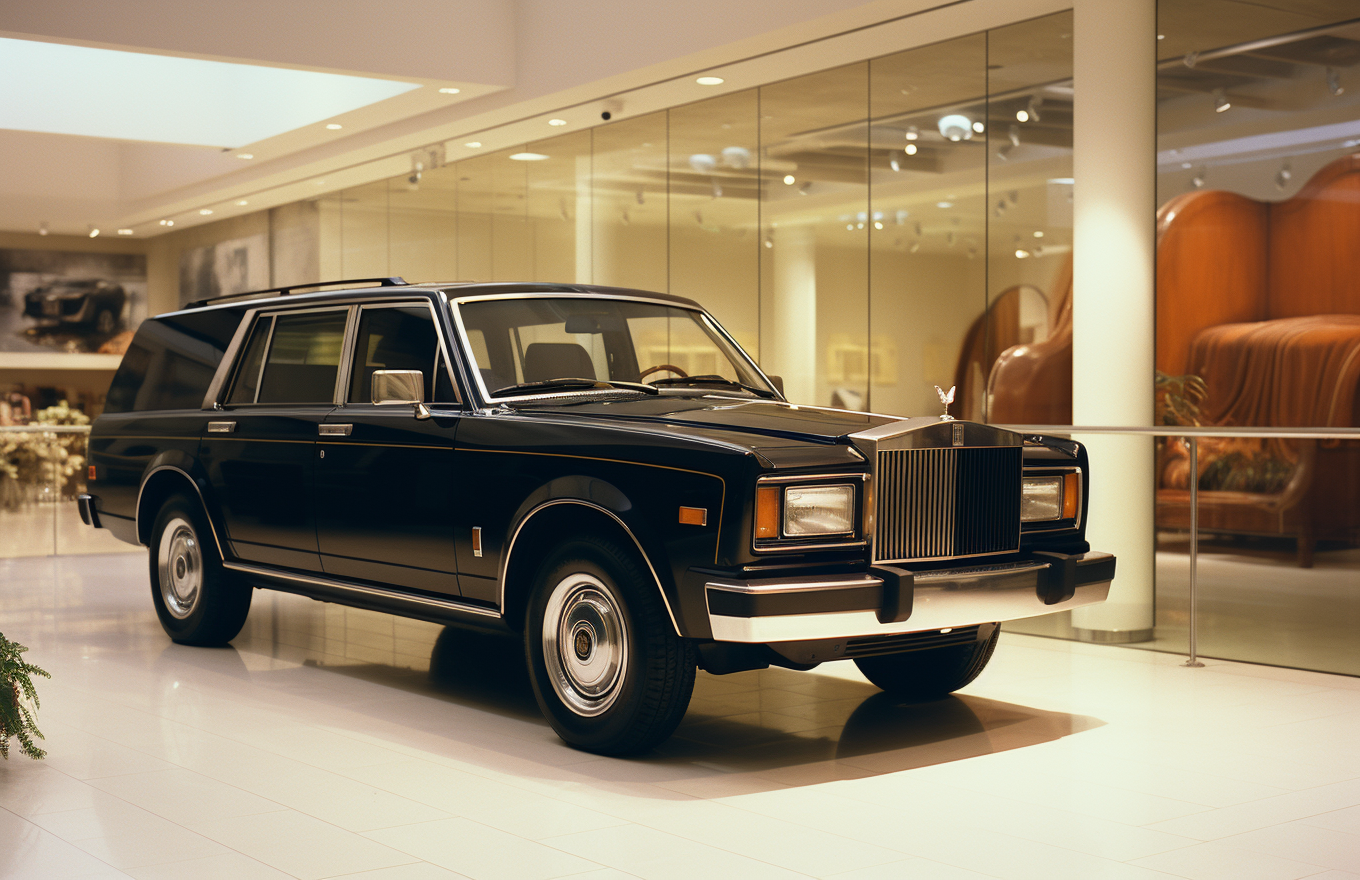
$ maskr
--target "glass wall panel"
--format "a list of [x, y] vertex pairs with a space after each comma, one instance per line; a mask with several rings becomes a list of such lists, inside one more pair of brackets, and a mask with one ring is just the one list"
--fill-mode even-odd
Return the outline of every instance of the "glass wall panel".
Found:
[[[1353, 433], [1360, 424], [1360, 250], [1360, 12], [1352, 1], [1332, 0], [1268, 7], [1234, 0], [1160, 0], [1157, 113], [1158, 137], [1157, 415], [1160, 422], [1245, 429], [1293, 427]], [[1174, 438], [1160, 445], [1157, 463], [1157, 641], [1185, 642], [1188, 613], [1189, 486], [1196, 482], [1199, 508], [1198, 645], [1208, 656], [1360, 674], [1360, 656], [1353, 648], [1360, 604], [1360, 440], [1280, 440], [1257, 435], [1198, 440], [1197, 471], [1190, 473], [1188, 442]]]
[[703, 302], [753, 356], [759, 357], [759, 247], [761, 170], [759, 145], [758, 90], [751, 89], [669, 110], [669, 218], [670, 292]]
[[385, 180], [345, 190], [341, 194], [341, 278], [381, 277], [390, 274], [389, 229], [389, 187], [394, 182]]
[[510, 281], [522, 280], [533, 277], [532, 236], [527, 214], [527, 195], [528, 167], [538, 161], [528, 157], [541, 155], [527, 150], [495, 154], [489, 164], [491, 193], [490, 210], [490, 246], [491, 262], [489, 280]]
[[871, 246], [869, 348], [860, 358], [876, 411], [916, 416], [942, 412], [935, 386], [950, 388], [970, 326], [981, 327], [986, 304], [987, 164], [987, 39], [984, 33], [878, 58], [869, 63], [873, 116], [870, 134], [871, 203], [866, 222]]
[[521, 150], [518, 148], [459, 161], [455, 166], [457, 175], [457, 225], [456, 229], [459, 276], [464, 281], [493, 281], [493, 253], [494, 239], [492, 218], [496, 199], [494, 170], [497, 165], [509, 161], [508, 156]]
[[668, 181], [666, 113], [660, 112], [601, 126], [593, 130], [592, 221], [593, 283], [660, 291], [669, 290], [667, 185]]
[[529, 144], [527, 151], [547, 158], [526, 163], [527, 187], [527, 215], [531, 226], [532, 270], [523, 280], [566, 283], [589, 283], [591, 276], [591, 131], [583, 131]]
[[390, 192], [390, 237], [391, 271], [411, 281], [451, 281], [459, 278], [457, 254], [457, 166], [451, 165], [423, 171], [420, 175], [393, 179]]
[[868, 333], [869, 153], [868, 130], [868, 61], [820, 72], [760, 88], [761, 204], [762, 237], [772, 245], [762, 248], [760, 313], [763, 367], [783, 377], [786, 394], [794, 402], [860, 409], [869, 406]]
[[343, 193], [337, 192], [316, 199], [318, 238], [318, 261], [319, 275], [317, 280], [343, 279], [342, 240]]

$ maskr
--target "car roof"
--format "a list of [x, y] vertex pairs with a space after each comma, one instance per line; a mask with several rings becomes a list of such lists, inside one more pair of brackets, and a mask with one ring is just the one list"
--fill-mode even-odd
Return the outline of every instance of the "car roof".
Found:
[[[693, 300], [672, 294], [636, 289], [595, 285], [531, 282], [436, 282], [408, 283], [399, 278], [382, 279], [382, 284], [355, 288], [339, 287], [354, 282], [342, 281], [242, 293], [189, 303], [181, 312], [218, 308], [253, 308], [270, 304], [345, 302], [375, 298], [390, 299], [412, 294], [429, 296], [442, 292], [452, 300], [474, 297], [519, 296], [526, 294], [596, 294], [612, 298], [631, 298], [670, 302], [681, 306], [703, 309]], [[329, 286], [336, 285], [336, 289], [303, 293], [293, 293], [298, 287]]]

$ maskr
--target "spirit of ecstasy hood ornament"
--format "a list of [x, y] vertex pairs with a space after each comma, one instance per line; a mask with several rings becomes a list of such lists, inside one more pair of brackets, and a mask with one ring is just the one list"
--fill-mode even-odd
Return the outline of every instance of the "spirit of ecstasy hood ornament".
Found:
[[936, 384], [935, 389], [944, 407], [944, 412], [939, 419], [942, 421], [951, 421], [955, 419], [948, 411], [950, 405], [954, 402], [955, 396], [956, 386], [951, 386], [947, 393]]

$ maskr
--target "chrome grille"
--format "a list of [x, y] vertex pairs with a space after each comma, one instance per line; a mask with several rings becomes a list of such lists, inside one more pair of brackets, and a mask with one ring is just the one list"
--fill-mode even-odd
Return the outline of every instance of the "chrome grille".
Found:
[[875, 486], [874, 558], [878, 562], [944, 559], [1018, 550], [1020, 529], [1021, 446], [882, 450], [878, 453]]

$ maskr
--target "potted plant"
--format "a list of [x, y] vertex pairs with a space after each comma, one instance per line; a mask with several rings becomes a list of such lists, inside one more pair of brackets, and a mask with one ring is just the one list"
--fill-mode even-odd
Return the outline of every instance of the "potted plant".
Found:
[[35, 675], [50, 678], [50, 673], [24, 661], [21, 655], [28, 650], [25, 646], [9, 641], [0, 633], [0, 758], [8, 759], [10, 738], [18, 738], [22, 753], [33, 759], [42, 759], [47, 753], [35, 746], [34, 737], [44, 739], [35, 724], [34, 713], [39, 706], [36, 690], [30, 676]]

